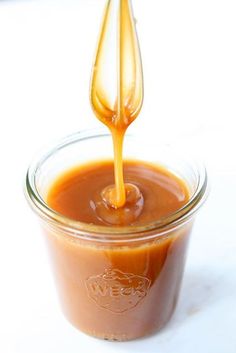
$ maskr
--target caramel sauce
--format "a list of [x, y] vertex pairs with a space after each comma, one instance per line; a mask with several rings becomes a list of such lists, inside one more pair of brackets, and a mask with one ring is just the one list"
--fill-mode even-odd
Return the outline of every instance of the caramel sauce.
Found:
[[[111, 184], [114, 177], [113, 161], [100, 161], [98, 162], [90, 163], [76, 167], [59, 176], [54, 182], [48, 194], [47, 203], [50, 207], [63, 215], [75, 220], [86, 223], [98, 225], [136, 225], [147, 224], [158, 220], [169, 215], [182, 207], [188, 201], [189, 197], [188, 191], [186, 185], [176, 176], [162, 167], [139, 161], [124, 161], [124, 174], [127, 185], [127, 198], [125, 206], [116, 210], [108, 206], [101, 198], [100, 190], [106, 190], [106, 186]], [[132, 182], [132, 190], [129, 194], [129, 186]], [[137, 203], [137, 199], [142, 206], [141, 209]], [[137, 190], [135, 196], [133, 190]]]
[[[176, 305], [184, 266], [189, 236], [193, 222], [187, 222], [180, 226], [173, 227], [162, 234], [155, 230], [153, 238], [138, 236], [135, 241], [127, 234], [123, 234], [124, 241], [107, 239], [105, 234], [99, 231], [99, 237], [92, 237], [89, 241], [80, 231], [68, 234], [63, 229], [51, 227], [46, 228], [47, 239], [63, 311], [72, 324], [84, 332], [94, 336], [111, 340], [129, 340], [150, 334], [162, 328], [170, 318]], [[111, 208], [101, 201], [101, 191], [111, 184], [114, 177], [113, 161], [105, 161], [93, 162], [73, 168], [58, 176], [49, 190], [46, 202], [54, 210], [71, 219], [95, 225], [94, 229], [100, 225], [112, 225], [113, 230], [117, 224], [126, 226], [129, 219], [129, 225], [146, 225], [166, 217], [181, 208], [189, 199], [189, 194], [185, 183], [172, 173], [162, 167], [139, 161], [124, 161], [124, 178], [128, 186], [131, 182], [140, 191], [144, 199], [142, 212], [132, 200], [133, 194], [127, 193], [126, 206], [116, 209]]]
[[110, 130], [112, 135], [114, 152], [114, 166], [115, 186], [111, 185], [103, 193], [103, 202], [116, 209], [124, 206], [126, 202], [127, 193], [132, 194], [133, 203], [139, 204], [140, 194], [131, 184], [127, 187], [124, 183], [122, 153], [124, 136], [128, 127], [138, 115], [142, 106], [143, 96], [143, 84], [141, 60], [134, 19], [131, 7], [131, 2], [128, 0], [108, 0], [106, 6], [92, 75], [91, 88], [91, 104], [98, 119], [104, 123]]

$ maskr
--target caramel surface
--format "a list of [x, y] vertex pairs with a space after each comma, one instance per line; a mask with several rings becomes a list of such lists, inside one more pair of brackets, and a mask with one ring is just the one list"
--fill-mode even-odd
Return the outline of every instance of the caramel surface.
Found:
[[[65, 216], [81, 222], [99, 225], [116, 224], [120, 225], [127, 224], [127, 215], [123, 220], [123, 212], [129, 212], [129, 225], [136, 225], [147, 224], [158, 220], [169, 215], [182, 207], [188, 200], [188, 192], [184, 182], [170, 172], [161, 167], [139, 161], [126, 161], [124, 164], [124, 174], [126, 184], [130, 183], [138, 187], [143, 196], [142, 202], [143, 204], [139, 215], [134, 215], [133, 219], [131, 214], [139, 211], [137, 203], [134, 208], [125, 209], [101, 208], [100, 202], [102, 190], [108, 185], [113, 183], [114, 174], [112, 161], [101, 161], [80, 166], [72, 169], [59, 176], [51, 188], [47, 198], [47, 202], [50, 207]], [[106, 218], [102, 217], [104, 212], [107, 212]], [[118, 218], [114, 223], [114, 217]]]

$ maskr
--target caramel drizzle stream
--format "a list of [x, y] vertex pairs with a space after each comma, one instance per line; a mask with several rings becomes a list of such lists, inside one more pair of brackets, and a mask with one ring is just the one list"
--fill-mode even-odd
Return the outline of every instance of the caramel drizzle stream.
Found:
[[[141, 59], [138, 41], [135, 26], [135, 22], [132, 11], [131, 0], [108, 0], [105, 9], [92, 75], [91, 86], [91, 104], [97, 118], [105, 124], [110, 130], [113, 138], [114, 158], [115, 188], [115, 197], [110, 201], [116, 209], [125, 205], [126, 196], [123, 173], [123, 163], [122, 156], [124, 135], [128, 127], [138, 115], [141, 109], [143, 100], [143, 80]], [[112, 51], [114, 40], [116, 44], [116, 49]], [[114, 83], [116, 83], [116, 87], [114, 90]], [[113, 25], [116, 24], [115, 31]]]

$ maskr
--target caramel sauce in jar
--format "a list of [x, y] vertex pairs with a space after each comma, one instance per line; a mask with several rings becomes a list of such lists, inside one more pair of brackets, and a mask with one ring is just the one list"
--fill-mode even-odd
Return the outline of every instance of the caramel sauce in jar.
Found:
[[[147, 335], [159, 330], [169, 319], [175, 307], [182, 277], [188, 240], [191, 227], [191, 222], [160, 235], [153, 233], [153, 237], [149, 238], [141, 235], [134, 239], [127, 234], [123, 234], [119, 240], [107, 240], [106, 235], [100, 231], [99, 237], [89, 241], [82, 236], [77, 238], [57, 229], [46, 230], [49, 247], [54, 268], [62, 304], [65, 314], [76, 327], [85, 332], [98, 337], [113, 340], [128, 340]], [[47, 198], [47, 203], [53, 210], [71, 219], [95, 226], [107, 226], [111, 225], [115, 232], [116, 224], [122, 225], [123, 214], [115, 213], [121, 209], [108, 211], [107, 219], [101, 212], [105, 212], [101, 207], [96, 208], [101, 190], [114, 179], [113, 161], [102, 161], [94, 163], [88, 163], [69, 170], [59, 176], [50, 187]], [[124, 162], [124, 177], [127, 184], [131, 183], [139, 188], [143, 196], [144, 207], [138, 217], [126, 216], [124, 222], [130, 217], [130, 224], [135, 227], [165, 218], [177, 211], [186, 204], [189, 199], [188, 189], [183, 181], [164, 168], [143, 162], [130, 160]]]

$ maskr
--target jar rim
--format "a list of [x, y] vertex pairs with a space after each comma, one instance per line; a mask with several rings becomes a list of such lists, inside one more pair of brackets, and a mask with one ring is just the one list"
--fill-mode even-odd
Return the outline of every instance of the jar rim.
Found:
[[[62, 139], [57, 143], [48, 148], [33, 159], [27, 171], [24, 188], [26, 198], [32, 208], [40, 217], [44, 221], [53, 228], [58, 228], [67, 234], [77, 238], [100, 241], [104, 242], [109, 241], [127, 241], [126, 234], [130, 240], [161, 236], [165, 234], [169, 231], [175, 229], [184, 223], [188, 222], [204, 202], [208, 193], [208, 180], [205, 166], [201, 163], [191, 160], [191, 164], [195, 166], [198, 174], [198, 180], [196, 189], [193, 193], [188, 202], [176, 211], [155, 221], [143, 225], [135, 226], [107, 226], [90, 224], [74, 220], [61, 214], [49, 207], [40, 194], [36, 186], [35, 177], [37, 171], [50, 156], [69, 145], [83, 141], [88, 139], [106, 137], [110, 136], [108, 132], [103, 129], [94, 129], [76, 132]], [[131, 138], [133, 135], [128, 134]]]

